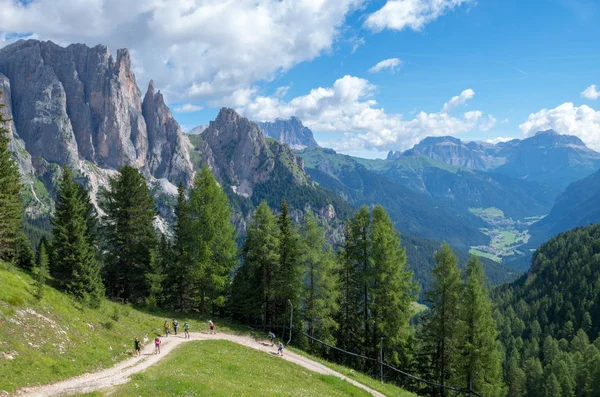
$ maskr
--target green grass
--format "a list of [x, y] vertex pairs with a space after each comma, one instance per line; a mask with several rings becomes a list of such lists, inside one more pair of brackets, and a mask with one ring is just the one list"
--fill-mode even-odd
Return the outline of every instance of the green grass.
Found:
[[493, 260], [497, 262], [501, 262], [501, 258], [497, 257], [497, 256], [490, 253], [484, 252], [474, 249], [470, 249], [469, 252], [470, 254], [478, 256], [487, 258]]
[[156, 365], [141, 373], [133, 376], [130, 382], [107, 391], [87, 394], [89, 396], [113, 395], [120, 396], [267, 396], [370, 396], [367, 392], [347, 382], [332, 376], [317, 374], [302, 367], [284, 360], [279, 357], [238, 345], [228, 341], [197, 341], [180, 346]]
[[299, 349], [289, 348], [289, 349], [298, 354], [318, 362], [329, 368], [334, 370], [344, 375], [349, 378], [354, 380], [384, 394], [389, 397], [416, 397], [417, 395], [392, 384], [388, 383], [383, 383], [379, 380], [373, 378], [363, 373], [350, 368], [339, 365], [311, 355]]
[[[197, 331], [201, 327], [206, 327], [208, 319], [187, 317], [180, 314], [176, 317], [162, 311], [153, 312], [107, 301], [103, 302], [99, 309], [91, 309], [82, 307], [68, 296], [47, 286], [43, 299], [37, 302], [32, 294], [32, 278], [26, 273], [12, 268], [5, 264], [0, 264], [0, 348], [0, 394], [4, 391], [10, 392], [22, 387], [54, 382], [87, 372], [95, 371], [112, 366], [117, 362], [131, 356], [134, 337], [149, 338], [162, 331], [163, 320], [175, 318], [182, 324], [188, 319], [192, 331]], [[221, 331], [242, 331], [244, 329], [216, 322]]]
[[497, 218], [503, 218], [505, 213], [501, 210], [495, 207], [490, 207], [488, 208], [469, 208], [469, 211], [475, 215], [480, 217], [484, 219]]

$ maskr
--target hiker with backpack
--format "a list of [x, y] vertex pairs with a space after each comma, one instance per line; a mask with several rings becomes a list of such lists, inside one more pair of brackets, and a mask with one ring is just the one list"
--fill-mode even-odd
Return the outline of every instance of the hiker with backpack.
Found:
[[274, 345], [275, 335], [272, 331], [270, 331], [267, 336], [268, 336], [269, 341], [270, 341], [272, 347]]
[[174, 334], [177, 335], [178, 329], [178, 321], [174, 319], [173, 318], [172, 325], [173, 323]]
[[184, 336], [187, 340], [188, 339], [190, 338], [189, 331], [189, 323], [186, 321], [184, 324]]
[[170, 324], [168, 320], [165, 320], [164, 324], [165, 336], [166, 337], [168, 337], [170, 332]]

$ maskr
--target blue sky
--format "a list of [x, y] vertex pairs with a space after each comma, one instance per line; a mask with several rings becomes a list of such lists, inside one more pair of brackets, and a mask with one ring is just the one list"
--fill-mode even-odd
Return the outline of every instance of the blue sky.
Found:
[[[66, 44], [76, 41], [92, 45], [102, 43], [112, 49], [129, 46], [142, 92], [151, 77], [162, 90], [181, 125], [187, 129], [213, 120], [220, 106], [232, 107], [256, 121], [297, 115], [314, 131], [318, 142], [343, 152], [370, 157], [383, 157], [388, 150], [405, 150], [425, 136], [451, 134], [469, 141], [528, 136], [541, 129], [554, 128], [559, 132], [578, 135], [590, 146], [600, 150], [600, 116], [598, 94], [600, 83], [600, 2], [592, 0], [366, 0], [198, 1], [191, 9], [187, 1], [171, 1], [167, 10], [159, 4], [141, 8], [127, 1], [95, 0], [101, 14], [75, 8], [66, 0], [34, 0], [0, 17], [0, 30], [6, 43], [21, 34]], [[50, 12], [66, 26], [50, 27], [36, 22], [36, 16]], [[369, 72], [378, 62], [397, 58], [397, 68]], [[85, 18], [94, 18], [91, 28]], [[111, 4], [118, 11], [106, 11]], [[445, 106], [455, 95], [457, 100]]]

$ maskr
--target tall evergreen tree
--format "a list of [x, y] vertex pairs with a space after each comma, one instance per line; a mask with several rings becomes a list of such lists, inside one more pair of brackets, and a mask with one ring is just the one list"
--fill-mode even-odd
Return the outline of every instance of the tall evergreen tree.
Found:
[[189, 203], [186, 197], [184, 186], [181, 182], [178, 187], [178, 195], [175, 211], [174, 241], [171, 253], [171, 260], [164, 264], [165, 277], [163, 289], [165, 298], [165, 305], [180, 310], [190, 310], [193, 306], [193, 301], [195, 293], [194, 289], [193, 268], [191, 254], [193, 241], [191, 236], [192, 230], [191, 219], [189, 213]]
[[466, 282], [462, 302], [461, 330], [463, 353], [460, 372], [458, 378], [466, 389], [471, 390], [483, 395], [492, 397], [505, 395], [502, 380], [502, 371], [497, 328], [493, 317], [491, 301], [487, 289], [483, 267], [476, 256], [472, 256], [466, 266]]
[[391, 362], [399, 363], [398, 351], [406, 352], [406, 343], [410, 334], [409, 321], [412, 314], [412, 303], [416, 298], [417, 286], [412, 280], [412, 272], [407, 270], [405, 249], [401, 248], [399, 235], [384, 208], [378, 204], [373, 210], [369, 236], [372, 268], [372, 280], [370, 313], [373, 319], [373, 335], [372, 346], [380, 345], [380, 338], [384, 338], [382, 346], [392, 353]]
[[46, 283], [49, 276], [49, 257], [47, 247], [47, 242], [43, 237], [38, 246], [35, 265], [33, 272], [34, 284], [34, 295], [36, 299], [41, 300], [43, 296]]
[[100, 304], [101, 299], [104, 295], [104, 288], [100, 275], [100, 269], [96, 257], [95, 249], [90, 243], [90, 238], [88, 232], [88, 224], [86, 203], [83, 199], [79, 185], [73, 181], [72, 174], [69, 168], [65, 166], [59, 187], [53, 224], [53, 257], [51, 271], [55, 279], [72, 295], [89, 306], [96, 307]]
[[[457, 259], [449, 245], [444, 243], [434, 255], [436, 264], [433, 270], [433, 281], [431, 290], [426, 293], [426, 299], [432, 305], [424, 317], [424, 342], [430, 356], [433, 374], [437, 383], [443, 386], [447, 384], [449, 380], [453, 378], [460, 360], [459, 354], [460, 340], [458, 332], [460, 319], [460, 300], [463, 284], [458, 266]], [[446, 388], [440, 387], [431, 391], [432, 395], [441, 396], [447, 395]]]
[[189, 207], [190, 223], [191, 229], [189, 233], [194, 271], [198, 285], [199, 303], [199, 309], [201, 313], [207, 313], [207, 302], [212, 307], [213, 315], [216, 308], [222, 308], [225, 304], [225, 294], [232, 270], [235, 265], [237, 250], [234, 227], [231, 222], [232, 211], [227, 196], [207, 166], [204, 166], [197, 176], [190, 192]]
[[[275, 289], [275, 308], [279, 315], [279, 322], [284, 324], [284, 331], [287, 324], [287, 315], [289, 309], [288, 300], [295, 308], [299, 309], [300, 305], [300, 298], [302, 286], [302, 270], [300, 264], [300, 242], [298, 232], [289, 214], [289, 208], [285, 199], [281, 202], [280, 213], [278, 217], [279, 235], [279, 264], [274, 283]], [[294, 327], [301, 327], [301, 317], [296, 315]]]
[[129, 166], [121, 167], [118, 175], [109, 179], [109, 188], [103, 190], [100, 204], [105, 213], [104, 222], [105, 245], [106, 256], [105, 276], [109, 295], [113, 298], [117, 298], [136, 303], [144, 302], [150, 295], [150, 287], [147, 276], [151, 271], [151, 253], [157, 243], [157, 238], [153, 225], [153, 221], [156, 215], [156, 207], [145, 180], [138, 170]]
[[[331, 344], [335, 343], [334, 331], [339, 327], [334, 318], [339, 308], [338, 300], [340, 293], [340, 287], [338, 270], [336, 260], [331, 248], [325, 238], [325, 230], [318, 225], [317, 217], [310, 211], [305, 216], [300, 230], [301, 242], [301, 263], [304, 271], [303, 278], [306, 282], [303, 288], [302, 296], [303, 318], [310, 336], [324, 341]], [[311, 339], [310, 348], [313, 353], [317, 350]]]
[[[336, 338], [338, 347], [348, 350], [361, 349], [364, 335], [362, 331], [362, 313], [360, 309], [360, 305], [362, 296], [362, 282], [361, 271], [356, 265], [353, 254], [354, 246], [354, 235], [352, 231], [351, 220], [348, 220], [344, 226], [344, 246], [338, 256], [340, 264], [339, 271], [340, 286], [339, 305], [339, 310], [337, 318], [337, 322], [339, 325]], [[346, 363], [349, 358], [343, 354], [340, 358], [340, 362]]]
[[0, 259], [8, 261], [14, 260], [16, 255], [17, 247], [22, 230], [22, 224], [23, 208], [20, 195], [21, 186], [19, 172], [16, 164], [8, 147], [10, 139], [8, 135], [11, 131], [5, 126], [9, 121], [4, 116], [2, 112], [3, 104], [0, 104]]
[[238, 299], [243, 299], [245, 303], [235, 302], [236, 307], [246, 307], [248, 318], [261, 321], [263, 328], [268, 329], [273, 327], [276, 314], [274, 304], [276, 296], [276, 292], [274, 283], [275, 277], [279, 270], [280, 258], [280, 235], [276, 217], [271, 211], [266, 202], [262, 202], [257, 209], [248, 228], [243, 250], [243, 264], [236, 277], [245, 277], [237, 282], [237, 286], [247, 288], [237, 295]]

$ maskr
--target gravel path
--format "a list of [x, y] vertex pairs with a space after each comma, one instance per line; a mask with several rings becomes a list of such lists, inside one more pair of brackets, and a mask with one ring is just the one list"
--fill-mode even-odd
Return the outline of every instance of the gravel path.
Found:
[[[133, 357], [122, 362], [113, 367], [95, 373], [91, 373], [72, 378], [53, 384], [21, 389], [16, 392], [17, 396], [37, 397], [62, 396], [79, 393], [86, 393], [126, 383], [131, 375], [141, 372], [153, 365], [182, 343], [198, 340], [227, 340], [258, 350], [273, 354], [277, 353], [276, 347], [262, 341], [258, 341], [248, 336], [226, 334], [190, 333], [190, 339], [185, 339], [181, 336], [172, 335], [168, 338], [162, 338], [161, 354], [157, 355], [153, 354], [153, 340], [142, 350], [141, 358]], [[294, 353], [286, 350], [282, 358], [317, 373], [335, 376], [351, 383], [377, 397], [386, 397], [381, 393], [376, 391], [337, 372], [319, 363]]]

